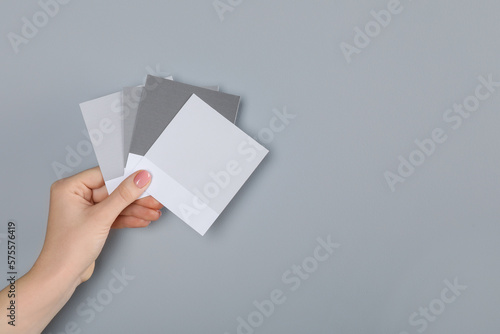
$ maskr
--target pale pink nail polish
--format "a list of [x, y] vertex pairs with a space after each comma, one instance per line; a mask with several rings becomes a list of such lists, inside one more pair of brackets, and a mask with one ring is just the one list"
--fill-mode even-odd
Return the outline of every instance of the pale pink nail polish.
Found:
[[151, 174], [147, 171], [143, 170], [144, 171], [139, 172], [134, 179], [134, 182], [138, 188], [142, 188], [148, 184], [150, 182], [151, 178]]

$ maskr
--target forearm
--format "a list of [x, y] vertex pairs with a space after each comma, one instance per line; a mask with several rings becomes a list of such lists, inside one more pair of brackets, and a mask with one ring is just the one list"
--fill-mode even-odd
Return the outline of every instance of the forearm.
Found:
[[0, 292], [0, 311], [5, 314], [0, 314], [0, 333], [9, 333], [38, 334], [42, 332], [52, 319], [61, 309], [73, 294], [78, 284], [77, 280], [73, 279], [63, 272], [51, 272], [38, 265], [36, 265], [24, 276], [15, 282], [15, 310], [16, 314], [14, 326], [8, 323], [12, 320], [7, 317], [8, 308], [11, 304], [13, 298], [9, 298], [9, 286]]
[[[90, 278], [95, 266], [95, 262], [103, 247], [111, 227], [141, 227], [149, 225], [150, 221], [159, 219], [160, 214], [158, 210], [163, 206], [158, 201], [145, 199], [134, 204], [136, 200], [145, 190], [151, 181], [151, 175], [146, 171], [137, 172], [126, 179], [114, 193], [108, 195], [102, 175], [99, 168], [93, 168], [66, 179], [55, 182], [52, 186], [47, 232], [42, 252], [30, 272], [15, 282], [15, 298], [10, 296], [10, 285], [0, 292], [0, 333], [40, 334], [73, 294], [78, 285]], [[16, 313], [15, 326], [10, 325], [9, 321], [11, 300], [15, 300]]]

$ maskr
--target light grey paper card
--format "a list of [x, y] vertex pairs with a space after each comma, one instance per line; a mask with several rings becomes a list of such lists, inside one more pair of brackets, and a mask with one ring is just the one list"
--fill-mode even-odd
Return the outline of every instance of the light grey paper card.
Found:
[[241, 97], [225, 93], [214, 91], [206, 88], [198, 87], [153, 76], [148, 75], [145, 87], [143, 90], [139, 107], [132, 141], [130, 149], [130, 153], [135, 154], [140, 156], [144, 156], [164, 130], [193, 94], [197, 95], [210, 106], [231, 122], [234, 123], [236, 119]]
[[123, 120], [124, 140], [124, 165], [126, 165], [127, 159], [129, 153], [136, 121], [137, 113], [140, 100], [142, 94], [143, 86], [139, 86], [135, 87], [127, 87], [123, 89], [123, 108], [124, 116]]
[[124, 171], [123, 150], [123, 127], [122, 92], [118, 92], [103, 97], [82, 103], [80, 105], [81, 110], [101, 171], [105, 181], [107, 181], [123, 175]]

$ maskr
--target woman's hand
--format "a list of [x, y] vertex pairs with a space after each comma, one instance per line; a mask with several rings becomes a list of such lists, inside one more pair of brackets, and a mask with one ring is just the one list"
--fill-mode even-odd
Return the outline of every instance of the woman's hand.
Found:
[[159, 219], [161, 205], [151, 197], [142, 199], [136, 203], [132, 203], [145, 191], [151, 180], [151, 175], [146, 171], [137, 172], [128, 178], [109, 196], [105, 187], [103, 178], [99, 168], [94, 168], [68, 178], [57, 181], [51, 187], [49, 216], [46, 236], [43, 248], [35, 267], [53, 268], [54, 271], [61, 270], [79, 284], [89, 279], [93, 271], [94, 263], [101, 251], [108, 236], [110, 228], [137, 227], [147, 227], [151, 221]]
[[[21, 313], [15, 327], [8, 325], [4, 318], [0, 323], [0, 333], [40, 333], [69, 299], [78, 285], [90, 278], [94, 269], [94, 264], [104, 245], [111, 228], [138, 227], [148, 226], [150, 222], [159, 218], [162, 205], [151, 197], [135, 201], [144, 192], [151, 181], [151, 175], [146, 171], [136, 172], [121, 183], [119, 187], [109, 196], [104, 185], [104, 181], [99, 168], [94, 168], [56, 182], [52, 186], [50, 196], [50, 205], [46, 237], [41, 253], [30, 272], [16, 282], [16, 303]], [[5, 289], [0, 292], [0, 309], [6, 310], [11, 300]]]

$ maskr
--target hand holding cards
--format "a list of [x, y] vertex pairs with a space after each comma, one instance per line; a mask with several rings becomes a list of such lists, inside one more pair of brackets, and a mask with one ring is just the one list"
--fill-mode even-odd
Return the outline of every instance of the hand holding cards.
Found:
[[[123, 96], [130, 95], [130, 89], [99, 99], [81, 104], [82, 112], [109, 192], [113, 191], [123, 179], [137, 170], [145, 169], [151, 172], [153, 179], [147, 192], [199, 233], [203, 235], [213, 223], [268, 153], [266, 149], [234, 125], [238, 110], [240, 97], [152, 76], [148, 76], [145, 87], [139, 89], [141, 94], [138, 103], [125, 106]], [[107, 138], [97, 143], [92, 136], [92, 129], [99, 124], [103, 119], [107, 119], [115, 125], [116, 133], [108, 134]], [[120, 103], [116, 104], [117, 96]], [[124, 110], [128, 111], [126, 116]]]

